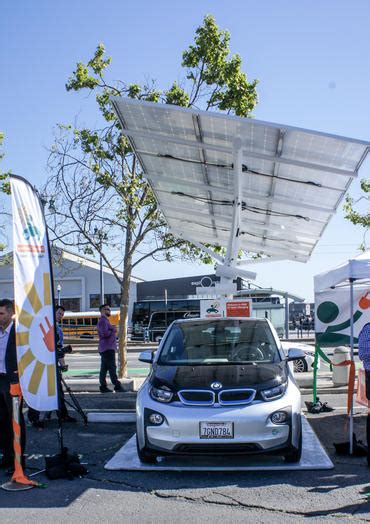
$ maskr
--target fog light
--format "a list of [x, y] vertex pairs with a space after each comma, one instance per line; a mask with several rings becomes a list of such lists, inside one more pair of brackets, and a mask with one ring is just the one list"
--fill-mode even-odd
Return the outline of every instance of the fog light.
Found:
[[153, 424], [158, 425], [162, 424], [164, 420], [163, 416], [157, 413], [152, 413], [149, 417], [149, 421]]
[[284, 424], [287, 420], [288, 416], [286, 412], [282, 411], [277, 411], [270, 416], [272, 423], [277, 424]]

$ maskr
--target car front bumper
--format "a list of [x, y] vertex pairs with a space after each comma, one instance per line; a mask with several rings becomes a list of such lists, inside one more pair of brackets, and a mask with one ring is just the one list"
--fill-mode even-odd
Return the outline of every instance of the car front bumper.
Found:
[[[186, 406], [178, 402], [166, 404], [155, 401], [149, 396], [149, 385], [147, 381], [139, 392], [137, 402], [137, 427], [138, 441], [141, 448], [151, 449], [163, 454], [182, 453], [262, 453], [276, 451], [298, 445], [300, 408], [300, 396], [298, 388], [291, 382], [282, 398], [269, 402], [255, 401], [249, 405], [221, 407], [217, 405], [210, 407]], [[234, 438], [212, 438], [208, 439], [200, 438], [200, 422], [233, 422]], [[274, 424], [270, 418], [271, 414], [280, 410], [289, 412], [289, 418], [286, 424]], [[148, 414], [152, 411], [161, 414], [166, 420], [160, 425], [156, 426], [148, 423]]]

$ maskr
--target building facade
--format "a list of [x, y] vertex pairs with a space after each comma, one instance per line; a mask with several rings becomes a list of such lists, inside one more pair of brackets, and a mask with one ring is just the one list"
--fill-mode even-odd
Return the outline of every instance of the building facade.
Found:
[[[60, 304], [64, 306], [67, 311], [77, 312], [82, 311], [97, 311], [100, 304], [100, 264], [93, 260], [58, 248], [52, 251], [55, 300], [60, 299]], [[0, 257], [0, 297], [14, 299], [13, 263], [12, 253]], [[120, 304], [120, 284], [109, 268], [103, 266], [104, 297], [106, 302], [110, 304], [112, 308], [118, 308]], [[133, 304], [136, 300], [136, 285], [141, 279], [132, 277], [130, 284], [129, 320], [131, 319]]]

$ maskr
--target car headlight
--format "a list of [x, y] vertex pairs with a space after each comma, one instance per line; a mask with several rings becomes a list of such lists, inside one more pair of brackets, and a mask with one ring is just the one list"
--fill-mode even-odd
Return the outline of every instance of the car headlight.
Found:
[[157, 388], [152, 386], [150, 390], [150, 396], [151, 396], [153, 400], [155, 400], [159, 402], [167, 403], [171, 402], [171, 401], [173, 397], [173, 393], [166, 386], [162, 386], [162, 388]]
[[275, 400], [283, 396], [286, 390], [287, 386], [287, 382], [269, 389], [261, 390], [261, 395], [264, 401], [270, 401]]

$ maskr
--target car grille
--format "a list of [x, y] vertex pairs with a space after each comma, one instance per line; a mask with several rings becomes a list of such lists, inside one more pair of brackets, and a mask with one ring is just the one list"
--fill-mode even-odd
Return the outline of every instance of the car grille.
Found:
[[180, 453], [203, 454], [203, 455], [210, 454], [224, 453], [227, 454], [233, 454], [252, 453], [261, 450], [261, 447], [257, 444], [253, 443], [239, 444], [232, 443], [228, 444], [220, 444], [208, 443], [206, 444], [181, 444], [177, 445], [174, 449], [175, 452]]
[[226, 390], [216, 393], [210, 390], [182, 390], [178, 392], [178, 396], [181, 402], [186, 405], [203, 406], [211, 406], [218, 402], [220, 406], [243, 405], [251, 403], [254, 399], [256, 395], [256, 390], [248, 388], [243, 389], [236, 389]]
[[220, 392], [218, 396], [218, 400], [221, 405], [230, 405], [247, 404], [251, 403], [254, 399], [256, 395], [256, 390], [252, 389], [234, 389], [232, 390], [225, 390]]
[[178, 396], [182, 403], [188, 405], [209, 406], [213, 405], [215, 401], [215, 395], [213, 391], [203, 390], [183, 390], [178, 392]]

